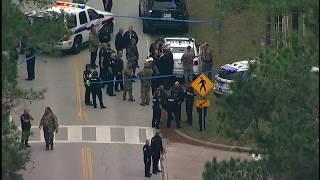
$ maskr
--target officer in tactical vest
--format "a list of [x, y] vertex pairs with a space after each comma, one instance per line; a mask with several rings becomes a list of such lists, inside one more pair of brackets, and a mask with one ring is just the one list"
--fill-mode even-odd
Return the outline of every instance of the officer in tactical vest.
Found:
[[138, 72], [137, 76], [140, 78], [142, 78], [141, 81], [141, 101], [140, 105], [142, 106], [149, 105], [150, 97], [151, 83], [151, 79], [153, 72], [151, 68], [152, 68], [150, 63], [146, 62], [144, 65], [144, 69], [139, 72]]
[[175, 113], [175, 118], [177, 126], [177, 128], [180, 128], [181, 116], [181, 107], [184, 100], [184, 95], [185, 95], [183, 87], [182, 87], [178, 81], [177, 82], [176, 80], [175, 85], [173, 89], [175, 95], [177, 99], [177, 105]]
[[161, 116], [161, 109], [160, 107], [161, 103], [160, 88], [157, 88], [155, 91], [153, 98], [153, 114], [152, 123], [152, 127], [155, 128], [159, 129], [160, 122]]
[[92, 77], [90, 79], [90, 84], [92, 92], [93, 98], [93, 102], [94, 108], [97, 108], [96, 97], [97, 95], [99, 100], [99, 101], [101, 109], [107, 108], [103, 105], [102, 92], [101, 90], [102, 86], [102, 82], [100, 78], [98, 77], [98, 73], [99, 72], [95, 71], [92, 73]]
[[132, 66], [133, 65], [129, 63], [127, 66], [127, 67], [124, 72], [124, 84], [123, 101], [127, 100], [126, 99], [126, 95], [128, 91], [129, 95], [129, 101], [132, 102], [136, 100], [134, 98], [133, 100], [132, 89], [132, 82], [133, 84], [134, 80], [127, 80], [129, 79], [136, 78], [136, 77], [133, 72]]
[[[169, 96], [167, 97], [166, 106], [167, 114], [168, 112], [167, 128], [170, 128], [171, 124], [171, 121], [176, 114], [178, 103], [177, 97], [174, 91], [171, 91]], [[177, 121], [177, 118], [175, 117], [177, 127], [179, 127], [179, 125]]]
[[85, 105], [93, 105], [91, 101], [90, 100], [91, 89], [90, 88], [90, 79], [92, 76], [92, 72], [90, 71], [91, 67], [91, 65], [90, 64], [86, 64], [85, 71], [83, 73], [83, 79], [85, 87]]
[[107, 94], [109, 94], [109, 96], [117, 96], [114, 93], [114, 85], [115, 71], [115, 67], [114, 63], [116, 56], [115, 52], [114, 51], [111, 55], [110, 59], [109, 60], [109, 64], [107, 68], [108, 85], [107, 90]]
[[185, 104], [186, 102], [186, 107], [187, 121], [189, 125], [192, 125], [192, 115], [193, 109], [194, 97], [196, 96], [196, 92], [194, 90], [191, 86], [191, 85], [186, 89], [185, 96], [186, 101]]

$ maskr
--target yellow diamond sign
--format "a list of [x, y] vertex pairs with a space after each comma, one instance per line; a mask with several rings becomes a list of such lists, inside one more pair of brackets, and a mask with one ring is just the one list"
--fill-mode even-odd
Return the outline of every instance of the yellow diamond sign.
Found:
[[214, 85], [214, 84], [206, 75], [202, 74], [200, 75], [193, 81], [191, 85], [195, 90], [196, 91], [202, 96], [205, 96], [207, 94], [213, 89]]

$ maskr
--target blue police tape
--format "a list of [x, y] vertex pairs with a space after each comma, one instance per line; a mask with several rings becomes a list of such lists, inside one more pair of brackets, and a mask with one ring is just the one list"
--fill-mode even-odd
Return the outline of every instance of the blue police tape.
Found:
[[[189, 75], [196, 75], [193, 73], [184, 73], [182, 74], [176, 74], [164, 75], [150, 76], [152, 77], [138, 78], [140, 77], [126, 79], [120, 80], [111, 80], [96, 82], [99, 83], [103, 83], [105, 84], [113, 82], [123, 82], [128, 81], [145, 80], [159, 79], [164, 78], [171, 78], [184, 76]], [[56, 86], [58, 85], [51, 85], [44, 87], [32, 87], [32, 89], [41, 89], [54, 88], [58, 88], [71, 86], [75, 86], [75, 85], [72, 81], [72, 83], [67, 82], [69, 83], [64, 83], [64, 85]], [[199, 73], [201, 74], [212, 73], [214, 74], [220, 70], [220, 68], [213, 68], [213, 70], [211, 71], [206, 71]], [[29, 88], [23, 88], [26, 89], [31, 89]], [[90, 84], [95, 84], [91, 82]]]
[[31, 59], [41, 54], [42, 54], [43, 51], [39, 51], [37, 52], [32, 56], [28, 58], [26, 58], [17, 62], [18, 66], [19, 65], [23, 63], [26, 62]]

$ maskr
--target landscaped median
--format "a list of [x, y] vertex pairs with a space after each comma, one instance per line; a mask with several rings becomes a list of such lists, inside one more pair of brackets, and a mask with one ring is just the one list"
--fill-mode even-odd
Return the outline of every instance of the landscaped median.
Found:
[[[219, 136], [219, 123], [222, 123], [217, 120], [218, 105], [217, 107], [216, 103], [217, 97], [214, 96], [212, 92], [210, 92], [207, 97], [210, 102], [210, 106], [207, 111], [206, 122], [206, 129], [203, 133], [199, 129], [199, 115], [194, 106], [193, 113], [193, 125], [191, 126], [186, 123], [186, 117], [185, 104], [183, 104], [181, 114], [182, 112], [182, 128], [174, 131], [179, 135], [189, 140], [203, 145], [225, 150], [243, 152], [252, 152], [252, 150], [249, 146], [247, 142], [243, 141], [239, 142], [233, 141], [225, 137]], [[195, 98], [200, 100], [200, 97]]]

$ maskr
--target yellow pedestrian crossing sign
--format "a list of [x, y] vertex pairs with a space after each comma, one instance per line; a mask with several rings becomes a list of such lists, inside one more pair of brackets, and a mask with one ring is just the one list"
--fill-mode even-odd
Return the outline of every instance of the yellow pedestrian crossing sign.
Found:
[[193, 81], [191, 85], [195, 91], [197, 91], [201, 96], [205, 96], [207, 94], [213, 89], [214, 85], [214, 84], [206, 75], [202, 74], [200, 75]]
[[202, 108], [205, 107], [209, 107], [210, 105], [210, 101], [208, 100], [196, 100], [196, 107]]

